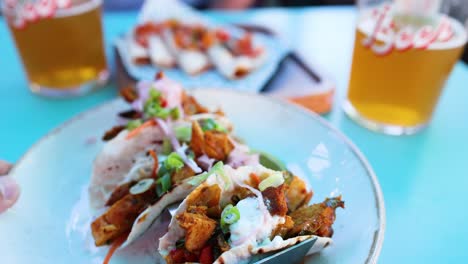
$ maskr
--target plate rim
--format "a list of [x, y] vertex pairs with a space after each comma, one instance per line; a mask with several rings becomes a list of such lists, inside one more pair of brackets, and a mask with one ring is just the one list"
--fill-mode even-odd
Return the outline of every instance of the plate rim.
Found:
[[[314, 120], [334, 133], [339, 139], [343, 141], [357, 157], [365, 169], [370, 180], [375, 200], [375, 205], [377, 209], [377, 217], [379, 221], [379, 227], [374, 233], [373, 241], [366, 260], [366, 264], [376, 264], [381, 252], [385, 235], [386, 223], [386, 213], [383, 194], [380, 184], [374, 171], [368, 160], [356, 145], [342, 132], [318, 114], [306, 108], [289, 102], [283, 99], [253, 92], [240, 91], [229, 89], [205, 88], [193, 88], [185, 91], [189, 93], [201, 91], [213, 93], [230, 93], [247, 96], [254, 96], [266, 101], [270, 101], [284, 108], [290, 108], [297, 112]], [[87, 109], [73, 116], [52, 129], [29, 147], [13, 165], [8, 175], [14, 176], [17, 169], [28, 156], [44, 141], [58, 133], [62, 130], [70, 125], [91, 114], [118, 102], [123, 102], [123, 98], [117, 97]]]

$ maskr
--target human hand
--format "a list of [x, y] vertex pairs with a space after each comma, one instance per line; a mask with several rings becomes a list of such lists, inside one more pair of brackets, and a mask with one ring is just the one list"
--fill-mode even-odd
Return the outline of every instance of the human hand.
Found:
[[20, 190], [19, 186], [13, 178], [7, 175], [10, 170], [12, 166], [8, 163], [0, 160], [0, 214], [12, 207], [17, 200], [20, 194]]

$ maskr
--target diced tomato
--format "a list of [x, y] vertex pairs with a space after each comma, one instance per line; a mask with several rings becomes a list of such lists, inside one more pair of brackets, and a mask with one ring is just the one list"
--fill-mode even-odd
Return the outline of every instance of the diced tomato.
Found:
[[147, 22], [147, 23], [139, 25], [136, 27], [134, 33], [135, 39], [138, 43], [144, 47], [148, 47], [148, 40], [151, 35], [159, 34], [163, 27], [163, 25], [162, 24], [158, 24], [151, 22]]
[[230, 36], [228, 32], [222, 29], [217, 29], [215, 33], [218, 40], [222, 42], [227, 42], [230, 38]]
[[175, 249], [170, 252], [170, 257], [173, 263], [182, 263], [186, 262], [185, 257], [185, 250], [181, 248], [177, 249]]
[[185, 262], [195, 262], [199, 259], [198, 255], [197, 255], [186, 250], [185, 249], [184, 255], [185, 253]]
[[251, 49], [252, 47], [252, 36], [250, 33], [246, 33], [244, 36], [237, 41], [237, 48], [242, 51], [246, 51]]
[[263, 53], [264, 49], [262, 47], [258, 47], [254, 49], [248, 54], [247, 55], [254, 58], [258, 56]]
[[169, 254], [173, 264], [181, 263], [192, 262], [197, 262], [198, 260], [198, 256], [195, 254], [190, 252], [183, 248], [179, 248], [171, 251], [170, 254]]
[[206, 246], [201, 250], [201, 251], [199, 259], [199, 263], [204, 264], [210, 264], [214, 262], [214, 259], [212, 250], [212, 246], [210, 245]]
[[252, 40], [252, 36], [250, 33], [246, 33], [242, 38], [237, 41], [236, 46], [236, 53], [242, 55], [250, 56], [251, 57], [255, 57], [259, 55], [263, 52], [263, 48], [254, 48]]
[[160, 101], [161, 99], [161, 107], [166, 107], [167, 105], [167, 100], [163, 97], [161, 97]]

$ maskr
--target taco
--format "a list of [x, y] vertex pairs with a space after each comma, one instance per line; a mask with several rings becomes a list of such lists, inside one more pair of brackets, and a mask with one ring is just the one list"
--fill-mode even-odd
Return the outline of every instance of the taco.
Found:
[[136, 92], [123, 92], [125, 99], [131, 103], [132, 109], [121, 113], [119, 117], [127, 120], [127, 125], [114, 127], [105, 134], [107, 142], [95, 160], [89, 190], [91, 206], [98, 212], [96, 218], [91, 224], [91, 230], [96, 246], [101, 246], [118, 243], [122, 248], [131, 243], [145, 232], [160, 214], [164, 208], [173, 203], [183, 200], [201, 181], [212, 168], [216, 162], [223, 161], [236, 167], [244, 165], [259, 163], [259, 155], [252, 153], [248, 147], [239, 142], [232, 135], [233, 126], [220, 110], [210, 111], [199, 103], [191, 96], [185, 93], [180, 85], [158, 74], [158, 80], [149, 82], [139, 82]]
[[162, 32], [167, 28], [167, 24], [163, 22], [161, 23], [150, 22], [146, 22], [136, 26], [133, 32], [133, 37], [136, 42], [142, 47], [146, 48], [147, 52], [147, 57], [151, 63], [157, 66], [165, 68], [173, 68], [176, 64], [176, 59], [171, 53], [166, 46], [162, 38]]
[[211, 68], [212, 65], [208, 57], [205, 53], [206, 47], [206, 40], [209, 36], [209, 30], [201, 24], [196, 24], [190, 25], [181, 23], [177, 20], [174, 19], [166, 21], [168, 27], [163, 33], [163, 38], [168, 48], [177, 59], [177, 63], [183, 71], [191, 75], [196, 75], [202, 73]]
[[311, 238], [317, 239], [309, 253], [320, 250], [331, 242], [330, 238], [333, 233], [332, 225], [335, 219], [335, 208], [345, 206], [340, 197], [328, 199], [321, 203], [308, 206], [312, 193], [302, 179], [287, 172], [276, 171], [268, 169], [260, 165], [244, 166], [234, 169], [226, 164], [209, 175], [204, 183], [200, 185], [181, 203], [172, 219], [167, 232], [159, 241], [159, 251], [168, 263], [183, 263], [188, 262], [211, 263], [246, 263], [253, 255], [280, 250]]
[[212, 32], [214, 36], [207, 51], [210, 59], [220, 73], [230, 79], [236, 79], [244, 77], [262, 65], [266, 59], [266, 50], [262, 47], [256, 46], [254, 45], [251, 33], [245, 33], [242, 35], [237, 37], [233, 36], [223, 29], [218, 29]]

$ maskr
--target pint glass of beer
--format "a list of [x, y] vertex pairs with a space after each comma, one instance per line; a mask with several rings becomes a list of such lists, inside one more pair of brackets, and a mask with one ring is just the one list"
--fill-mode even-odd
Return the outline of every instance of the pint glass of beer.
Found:
[[461, 55], [467, 40], [466, 30], [460, 22], [440, 12], [441, 0], [358, 0], [360, 12], [358, 19], [355, 38], [354, 49], [347, 99], [343, 107], [348, 116], [362, 125], [372, 130], [389, 134], [398, 135], [415, 133], [427, 125], [430, 120], [446, 81], [454, 65]]
[[24, 66], [31, 91], [42, 95], [56, 97], [69, 97], [83, 94], [105, 83], [109, 77], [105, 56], [103, 41], [101, 21], [101, 0], [2, 0], [2, 10], [8, 23], [9, 28]]

